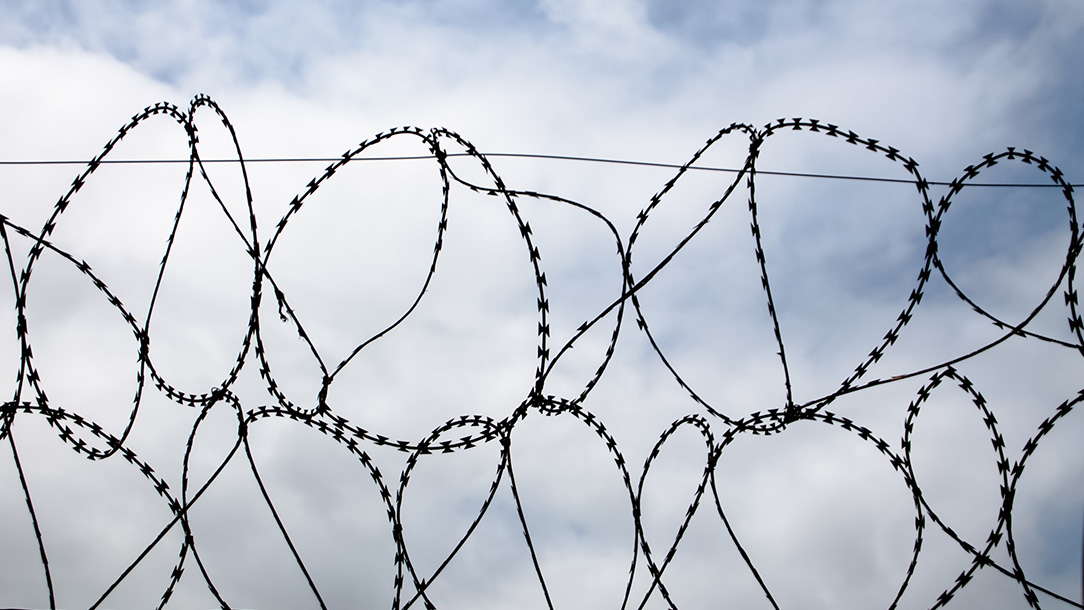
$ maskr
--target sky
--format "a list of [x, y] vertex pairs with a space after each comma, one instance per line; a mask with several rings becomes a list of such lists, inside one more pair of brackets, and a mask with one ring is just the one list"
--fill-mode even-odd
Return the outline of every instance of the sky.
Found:
[[[1072, 0], [931, 2], [630, 0], [178, 1], [0, 2], [0, 202], [10, 279], [0, 283], [0, 389], [6, 394], [0, 453], [0, 607], [27, 608], [509, 608], [935, 608], [1080, 607], [1084, 529], [1083, 345], [1070, 277], [1081, 224], [1063, 184], [1084, 184], [1084, 8]], [[103, 160], [177, 159], [181, 162], [86, 165], [122, 133]], [[515, 156], [509, 153], [639, 161], [640, 165]], [[936, 225], [937, 267], [929, 266], [930, 224]], [[808, 174], [889, 178], [897, 182], [816, 178]], [[193, 149], [204, 162], [186, 182]], [[1049, 185], [992, 189], [975, 183]]]

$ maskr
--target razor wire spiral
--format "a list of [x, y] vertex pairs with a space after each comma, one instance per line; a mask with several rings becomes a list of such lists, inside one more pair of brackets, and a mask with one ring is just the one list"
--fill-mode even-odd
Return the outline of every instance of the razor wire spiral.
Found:
[[[159, 607], [167, 606], [183, 573], [196, 568], [223, 609], [230, 607], [199, 555], [200, 534], [187, 515], [231, 460], [247, 460], [266, 504], [320, 607], [327, 607], [259, 475], [249, 444], [249, 430], [271, 417], [316, 430], [354, 456], [380, 493], [395, 548], [392, 609], [440, 606], [426, 594], [487, 513], [502, 483], [507, 479], [539, 584], [549, 606], [553, 608], [512, 471], [512, 430], [533, 412], [575, 418], [600, 438], [622, 478], [635, 529], [623, 608], [640, 607], [654, 594], [674, 608], [665, 575], [697, 510], [715, 512], [726, 526], [733, 543], [770, 603], [780, 607], [728, 522], [717, 488], [716, 469], [729, 445], [745, 434], [783, 434], [791, 423], [809, 419], [843, 430], [872, 447], [903, 480], [915, 503], [914, 551], [891, 607], [901, 600], [920, 560], [925, 530], [938, 527], [971, 556], [970, 565], [957, 575], [930, 607], [947, 606], [980, 569], [996, 571], [1016, 583], [1030, 607], [1041, 608], [1039, 592], [1078, 607], [1082, 606], [1030, 580], [1018, 560], [1012, 526], [1015, 493], [1029, 458], [1048, 434], [1084, 400], [1084, 391], [1053, 408], [1028, 440], [1014, 463], [1008, 456], [995, 414], [978, 388], [955, 367], [1013, 337], [1045, 342], [1084, 355], [1084, 329], [1074, 280], [1082, 242], [1071, 184], [1052, 162], [1027, 150], [1008, 149], [987, 155], [950, 183], [945, 194], [935, 201], [916, 161], [890, 146], [814, 119], [783, 119], [760, 128], [735, 123], [717, 133], [683, 165], [643, 209], [626, 239], [602, 213], [572, 199], [508, 187], [485, 156], [459, 135], [445, 129], [398, 128], [381, 133], [342, 155], [295, 197], [267, 240], [261, 242], [250, 192], [247, 201], [248, 218], [235, 218], [221, 200], [201, 159], [195, 117], [199, 109], [212, 110], [228, 130], [247, 189], [248, 179], [235, 130], [220, 107], [207, 96], [196, 96], [186, 110], [166, 102], [152, 105], [133, 117], [76, 178], [37, 234], [0, 215], [0, 230], [13, 289], [20, 356], [15, 395], [3, 405], [0, 439], [10, 447], [34, 530], [51, 606], [56, 607], [46, 534], [40, 529], [30, 483], [24, 475], [15, 440], [17, 419], [38, 418], [52, 427], [64, 443], [90, 461], [125, 460], [174, 515], [158, 536], [103, 592], [91, 607], [99, 607], [170, 530], [182, 529], [184, 536]], [[799, 130], [845, 141], [897, 164], [912, 178], [926, 221], [927, 248], [914, 287], [891, 329], [832, 393], [805, 403], [793, 399], [784, 336], [776, 312], [760, 228], [755, 186], [758, 156], [771, 136], [783, 130]], [[475, 414], [453, 418], [420, 439], [397, 439], [361, 427], [336, 412], [325, 398], [340, 371], [362, 350], [403, 323], [423, 299], [437, 269], [448, 224], [450, 188], [455, 183], [496, 197], [513, 217], [530, 260], [537, 299], [537, 358], [532, 387], [502, 420]], [[423, 285], [402, 317], [361, 343], [338, 364], [327, 365], [274, 276], [270, 256], [290, 221], [337, 171], [392, 138], [415, 138], [430, 150], [442, 184], [437, 234]], [[731, 416], [698, 394], [670, 363], [640, 305], [640, 293], [705, 226], [743, 183], [749, 188], [748, 209], [760, 278], [784, 375], [786, 405], [738, 417]], [[122, 139], [153, 117], [169, 117], [185, 130], [190, 155], [177, 217], [167, 241], [148, 315], [141, 321], [87, 264], [49, 239], [66, 209]], [[952, 279], [939, 258], [938, 233], [955, 196], [985, 170], [1000, 163], [1024, 163], [1045, 176], [1064, 195], [1071, 240], [1057, 278], [1039, 305], [1018, 324], [1001, 320], [973, 301]], [[253, 264], [248, 324], [232, 368], [220, 384], [202, 393], [184, 392], [156, 369], [150, 348], [150, 320], [188, 193], [196, 180], [205, 180]], [[139, 345], [137, 386], [127, 425], [118, 436], [63, 405], [54, 405], [34, 363], [33, 330], [27, 323], [27, 299], [36, 265], [45, 253], [62, 259], [87, 278], [126, 322]], [[958, 385], [980, 412], [997, 455], [1000, 506], [998, 520], [982, 545], [961, 537], [933, 511], [916, 479], [910, 452], [910, 434], [933, 389], [944, 383]], [[562, 344], [554, 344], [550, 335], [547, 283], [542, 257], [518, 201], [539, 199], [577, 208], [605, 223], [617, 249], [623, 276], [620, 293]], [[421, 456], [462, 452], [494, 442], [501, 448], [487, 498], [464, 536], [432, 575], [423, 573], [413, 562], [405, 540], [402, 513], [404, 493]], [[660, 361], [705, 413], [682, 416], [663, 432], [639, 472], [630, 462], [603, 421], [584, 405], [605, 374], [623, 333], [643, 332]], [[894, 345], [920, 306], [928, 281], [939, 276], [979, 316], [1003, 331], [1000, 338], [961, 356], [887, 379], [869, 378], [868, 369]], [[655, 266], [641, 277], [633, 274], [631, 261], [641, 229], [677, 183], [713, 145], [730, 135], [748, 140], [748, 153], [729, 188], [710, 205], [706, 216]], [[694, 429], [707, 444], [707, 459], [673, 543], [663, 553], [649, 545], [642, 526], [640, 509], [645, 479], [667, 438], [682, 428]], [[127, 440], [145, 392], [157, 391], [177, 405], [200, 411], [187, 443], [179, 492], [128, 446]], [[283, 322], [289, 324], [319, 364], [324, 381], [315, 404], [298, 404], [280, 387], [261, 334], [261, 302], [272, 299]], [[861, 424], [828, 410], [837, 398], [904, 379], [927, 379], [909, 406], [899, 448]], [[547, 380], [556, 363], [591, 329], [600, 326], [613, 319], [604, 360], [575, 397], [548, 394]], [[201, 487], [190, 485], [187, 469], [197, 428], [213, 409], [234, 411], [238, 423], [236, 440], [224, 461]], [[1062, 291], [1067, 322], [1075, 342], [1047, 337], [1028, 328], [1043, 308], [1057, 306]], [[273, 403], [246, 406], [230, 389], [244, 367], [257, 367]], [[461, 149], [481, 167], [491, 186], [470, 183], [452, 171], [446, 141]], [[397, 482], [380, 471], [370, 458], [370, 448], [388, 447], [408, 456]], [[632, 580], [646, 571], [651, 585], [643, 600], [632, 598]], [[11, 233], [32, 241], [23, 263], [12, 250]], [[993, 550], [1002, 546], [1008, 551], [1009, 563], [994, 561]], [[623, 322], [626, 314], [634, 318], [635, 328]]]

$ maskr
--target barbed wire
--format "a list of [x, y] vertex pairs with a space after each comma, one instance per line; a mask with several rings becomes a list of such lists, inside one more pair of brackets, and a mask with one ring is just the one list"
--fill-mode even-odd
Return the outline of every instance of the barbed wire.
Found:
[[[676, 609], [666, 576], [694, 515], [705, 510], [716, 513], [771, 606], [781, 607], [732, 528], [718, 492], [717, 473], [727, 447], [745, 435], [782, 434], [798, 420], [814, 421], [844, 431], [873, 449], [900, 477], [914, 501], [915, 527], [911, 558], [890, 607], [899, 604], [919, 564], [927, 529], [940, 529], [970, 556], [970, 565], [949, 582], [930, 608], [946, 607], [979, 570], [995, 571], [1017, 584], [1029, 607], [1040, 608], [1040, 593], [1078, 608], [1083, 605], [1030, 579], [1018, 559], [1012, 521], [1016, 493], [1029, 459], [1048, 435], [1084, 400], [1084, 389], [1050, 410], [1013, 461], [986, 397], [957, 366], [1016, 337], [1084, 355], [1084, 330], [1075, 283], [1076, 263], [1082, 244], [1072, 186], [1054, 164], [1030, 151], [1011, 148], [988, 154], [946, 185], [948, 191], [935, 201], [916, 161], [895, 148], [815, 119], [782, 119], [759, 128], [735, 123], [721, 130], [683, 164], [640, 212], [627, 238], [603, 213], [582, 203], [555, 195], [511, 188], [470, 141], [447, 129], [395, 128], [372, 137], [334, 160], [293, 199], [267, 239], [261, 241], [251, 194], [247, 194], [247, 219], [234, 216], [210, 179], [201, 156], [195, 117], [200, 108], [212, 111], [229, 132], [247, 191], [248, 177], [235, 130], [223, 110], [209, 96], [196, 96], [186, 110], [165, 101], [148, 107], [127, 122], [75, 179], [37, 233], [0, 214], [0, 231], [13, 290], [19, 358], [14, 396], [3, 404], [0, 437], [9, 446], [37, 544], [50, 607], [58, 606], [49, 549], [16, 442], [15, 420], [34, 418], [49, 425], [64, 443], [89, 461], [123, 460], [144, 477], [148, 486], [173, 516], [89, 607], [100, 608], [171, 531], [182, 530], [183, 538], [158, 607], [166, 607], [191, 562], [220, 606], [231, 607], [197, 550], [202, 537], [188, 515], [232, 460], [246, 461], [285, 543], [320, 607], [327, 606], [261, 478], [249, 441], [250, 429], [269, 418], [316, 430], [355, 457], [380, 495], [395, 548], [392, 608], [438, 607], [428, 592], [483, 520], [503, 484], [509, 485], [533, 568], [547, 605], [554, 608], [514, 477], [512, 431], [533, 413], [568, 416], [583, 424], [602, 441], [621, 478], [635, 532], [622, 608], [642, 608], [656, 596]], [[763, 244], [756, 190], [759, 155], [771, 138], [783, 130], [805, 132], [839, 140], [889, 160], [904, 170], [925, 216], [925, 255], [913, 288], [890, 330], [833, 392], [803, 403], [794, 399], [786, 344], [777, 313]], [[358, 426], [327, 403], [328, 391], [345, 366], [368, 346], [404, 323], [419, 306], [436, 273], [447, 229], [452, 184], [497, 197], [514, 220], [530, 261], [537, 304], [537, 355], [532, 385], [504, 418], [468, 414], [453, 418], [419, 439], [399, 439]], [[442, 192], [437, 233], [423, 284], [404, 313], [384, 329], [360, 343], [338, 364], [325, 361], [271, 270], [270, 256], [292, 220], [321, 187], [346, 165], [365, 160], [375, 146], [394, 139], [415, 139], [428, 149], [438, 169]], [[761, 286], [784, 379], [786, 404], [738, 418], [699, 394], [674, 366], [656, 338], [640, 300], [641, 293], [744, 185]], [[51, 239], [71, 203], [120, 142], [152, 117], [169, 117], [185, 130], [190, 155], [176, 219], [168, 238], [146, 317], [140, 320], [88, 264]], [[1043, 175], [1065, 198], [1070, 240], [1057, 277], [1039, 304], [1019, 323], [1008, 323], [976, 303], [948, 274], [939, 254], [939, 232], [953, 199], [988, 169], [1000, 163], [1022, 163]], [[205, 182], [253, 265], [248, 323], [235, 362], [221, 383], [200, 393], [185, 392], [158, 370], [150, 352], [150, 324], [184, 205], [196, 180]], [[36, 366], [27, 301], [37, 266], [44, 256], [59, 257], [88, 279], [123, 319], [139, 345], [137, 385], [126, 425], [118, 436], [65, 405], [54, 404]], [[936, 388], [945, 382], [958, 385], [981, 414], [995, 452], [999, 483], [998, 517], [983, 544], [960, 535], [934, 509], [917, 480], [911, 454], [911, 430]], [[523, 199], [544, 200], [585, 211], [605, 224], [620, 257], [622, 280], [619, 292], [564, 343], [552, 342], [546, 273], [531, 226], [519, 208]], [[488, 495], [466, 533], [430, 575], [418, 568], [405, 541], [403, 495], [422, 456], [465, 452], [480, 446], [500, 447]], [[639, 471], [631, 464], [613, 432], [585, 405], [618, 351], [618, 338], [629, 332], [643, 333], [661, 363], [704, 412], [678, 418], [660, 436]], [[872, 378], [868, 371], [894, 345], [917, 312], [928, 284], [938, 277], [981, 318], [1001, 331], [998, 337], [965, 354], [887, 378]], [[681, 429], [694, 431], [705, 441], [707, 458], [673, 543], [665, 550], [649, 545], [641, 518], [645, 480], [666, 441]], [[660, 261], [641, 275], [633, 273], [632, 258], [643, 228], [685, 174], [698, 168], [734, 172], [735, 178], [694, 227]], [[132, 449], [128, 438], [146, 392], [157, 392], [178, 405], [199, 410], [185, 449], [181, 480], [175, 488]], [[263, 336], [260, 305], [266, 300], [276, 305], [281, 320], [292, 328], [320, 367], [323, 384], [314, 403], [299, 402], [284, 391]], [[926, 379], [909, 406], [898, 445], [828, 408], [841, 397], [907, 379]], [[196, 430], [212, 411], [233, 411], [238, 431], [227, 457], [201, 486], [188, 477]], [[594, 327], [609, 331], [605, 358], [576, 395], [553, 395], [548, 381], [557, 363]], [[718, 170], [696, 165], [711, 148], [728, 137], [744, 139], [748, 149], [742, 168]], [[245, 367], [256, 367], [273, 403], [255, 406], [244, 404], [232, 388]], [[1042, 310], [1060, 305], [1059, 290], [1072, 341], [1048, 336], [1030, 327]], [[397, 481], [381, 472], [371, 455], [380, 446], [407, 456]], [[449, 157], [468, 156], [481, 168], [488, 184], [473, 183], [455, 173]], [[18, 260], [11, 245], [13, 233], [31, 241], [25, 261]], [[632, 595], [636, 578], [649, 579], [642, 597]], [[995, 551], [1007, 552], [1008, 561], [995, 559]], [[624, 325], [626, 315], [634, 319], [635, 327]]]

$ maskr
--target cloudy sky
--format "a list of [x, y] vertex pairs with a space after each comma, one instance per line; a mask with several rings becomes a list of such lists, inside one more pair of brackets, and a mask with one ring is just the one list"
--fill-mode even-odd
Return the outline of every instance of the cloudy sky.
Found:
[[[0, 441], [0, 607], [125, 608], [169, 607], [662, 608], [930, 608], [951, 591], [948, 607], [1080, 607], [1084, 501], [1081, 334], [1072, 330], [1067, 263], [1078, 223], [1061, 188], [964, 186], [939, 208], [948, 186], [930, 185], [941, 266], [921, 282], [929, 243], [923, 193], [912, 181], [950, 182], [976, 167], [971, 183], [1047, 184], [1084, 182], [1084, 9], [1075, 0], [926, 2], [628, 0], [211, 2], [206, 0], [0, 1], [0, 205], [12, 278], [0, 291], [0, 364], [7, 404]], [[195, 126], [201, 160], [352, 157], [329, 176], [324, 162], [207, 162], [186, 187], [188, 163], [102, 164], [70, 195], [73, 180], [146, 106], [168, 102], [135, 122], [103, 160], [190, 159], [187, 126]], [[755, 188], [744, 173], [505, 156], [511, 153], [618, 159], [681, 166], [706, 146], [696, 165], [741, 170], [749, 160], [752, 133], [757, 148]], [[767, 435], [748, 431], [789, 400], [810, 416]], [[447, 453], [416, 455], [383, 442], [457, 441], [475, 439]], [[750, 198], [787, 365], [782, 360], [761, 277]], [[832, 397], [894, 330], [897, 336], [850, 386], [872, 386]], [[123, 451], [95, 461], [71, 448], [109, 449], [104, 435], [124, 436]], [[1034, 589], [991, 567], [975, 571], [969, 544], [1010, 574], [1021, 570]], [[232, 399], [193, 406], [175, 396], [204, 397], [224, 388]], [[882, 182], [777, 175], [773, 172], [892, 178]], [[811, 118], [858, 135], [848, 139], [809, 129]], [[253, 319], [254, 243], [260, 251], [259, 306]], [[29, 356], [21, 346], [16, 303], [24, 299]], [[637, 289], [635, 302], [622, 296], [624, 260]], [[170, 504], [186, 504], [190, 544]], [[538, 387], [551, 410], [522, 406]], [[28, 258], [49, 219], [48, 248]], [[1010, 338], [987, 315], [1027, 332]], [[799, 116], [803, 129], [764, 127]], [[132, 325], [150, 336], [146, 361]], [[644, 550], [664, 573], [657, 585]], [[8, 164], [31, 159], [83, 164]]]

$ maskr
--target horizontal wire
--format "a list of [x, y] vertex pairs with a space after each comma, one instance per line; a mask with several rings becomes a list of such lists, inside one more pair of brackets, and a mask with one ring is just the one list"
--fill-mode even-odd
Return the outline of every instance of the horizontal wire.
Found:
[[[673, 169], [680, 169], [685, 166], [678, 164], [593, 157], [527, 153], [481, 153], [487, 157], [538, 159], [627, 165]], [[774, 176], [910, 184], [917, 184], [914, 179], [786, 171], [757, 170], [757, 174]], [[330, 163], [342, 161], [345, 157], [273, 157], [245, 159], [245, 163], [307, 163], [326, 162]], [[0, 160], [0, 166], [61, 165], [86, 165], [88, 161], [62, 160]], [[1037, 188], [1063, 188], [1059, 183], [958, 183], [968, 187]], [[173, 164], [188, 163], [189, 159], [121, 159], [117, 160], [100, 160], [98, 164]], [[435, 159], [435, 155], [414, 155], [408, 156], [350, 157], [349, 161], [402, 161]], [[691, 165], [688, 169], [702, 171], [737, 173], [743, 171], [737, 168]], [[204, 163], [237, 163], [238, 159], [200, 159]], [[953, 186], [953, 182], [927, 180], [926, 184], [934, 186]], [[473, 156], [469, 153], [446, 153], [444, 157], [458, 157]], [[1073, 188], [1084, 187], [1084, 184], [1068, 184]]]

